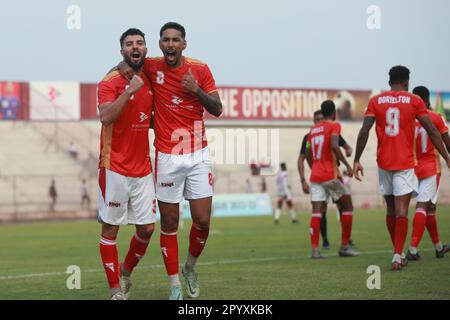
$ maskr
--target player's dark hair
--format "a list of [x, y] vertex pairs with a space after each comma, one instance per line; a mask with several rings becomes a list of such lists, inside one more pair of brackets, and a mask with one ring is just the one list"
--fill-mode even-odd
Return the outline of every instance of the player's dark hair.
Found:
[[125, 38], [128, 36], [133, 35], [139, 35], [143, 37], [145, 43], [145, 34], [140, 30], [136, 28], [130, 28], [123, 33], [120, 38], [120, 42], [121, 48], [123, 47], [123, 43]]
[[389, 80], [390, 84], [397, 84], [402, 83], [409, 80], [410, 74], [410, 70], [403, 66], [399, 65], [391, 68], [389, 72]]
[[334, 102], [331, 100], [327, 100], [321, 103], [321, 111], [324, 117], [327, 118], [332, 117], [335, 112], [336, 107], [335, 106]]
[[183, 39], [185, 39], [186, 34], [185, 29], [182, 25], [176, 22], [168, 22], [162, 26], [160, 30], [160, 37], [161, 37], [163, 32], [168, 29], [174, 29], [180, 32], [182, 36]]
[[322, 111], [320, 110], [316, 110], [313, 114], [313, 118], [314, 118], [319, 115], [323, 115]]
[[280, 162], [280, 167], [282, 171], [286, 171], [287, 170], [286, 163], [282, 162], [281, 164]]
[[424, 86], [418, 86], [413, 89], [413, 94], [415, 94], [421, 97], [422, 100], [427, 104], [429, 104], [430, 93], [428, 89]]

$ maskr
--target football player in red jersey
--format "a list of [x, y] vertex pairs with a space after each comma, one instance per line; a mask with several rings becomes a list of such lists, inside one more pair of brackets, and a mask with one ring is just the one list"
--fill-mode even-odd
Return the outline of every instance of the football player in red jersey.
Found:
[[308, 162], [312, 162], [312, 169], [310, 179], [311, 185], [310, 189], [312, 206], [312, 215], [310, 225], [310, 232], [312, 247], [312, 259], [323, 258], [319, 251], [320, 223], [322, 217], [322, 213], [325, 212], [328, 199], [331, 196], [333, 200], [339, 204], [343, 211], [341, 222], [342, 232], [342, 239], [339, 251], [339, 256], [350, 257], [356, 256], [359, 254], [348, 244], [351, 236], [353, 209], [352, 200], [349, 189], [339, 179], [339, 171], [337, 167], [337, 159], [345, 165], [349, 176], [353, 175], [352, 169], [342, 153], [339, 146], [339, 138], [341, 127], [339, 123], [334, 122], [336, 114], [335, 106], [333, 101], [328, 100], [321, 103], [321, 111], [325, 120], [314, 125], [311, 129], [308, 136], [307, 154]]
[[[304, 162], [306, 158], [306, 153], [308, 138], [309, 134], [306, 134], [303, 138], [299, 155], [297, 163], [297, 166], [302, 186], [302, 189], [305, 194], [310, 194], [310, 187], [306, 181], [305, 175]], [[327, 227], [327, 219], [326, 210], [322, 214], [320, 225], [320, 231], [322, 238], [323, 244], [323, 248], [328, 250], [330, 248], [330, 244], [328, 240]], [[341, 134], [339, 137], [339, 146], [343, 148], [345, 152], [346, 157], [350, 157], [352, 153], [352, 149], [350, 145], [345, 141]], [[321, 110], [316, 110], [313, 115], [313, 121], [314, 125], [322, 121], [323, 121], [323, 115]], [[342, 210], [337, 203], [340, 219], [342, 219]], [[352, 241], [350, 238], [349, 242], [352, 247], [354, 246]], [[308, 163], [308, 164], [311, 169], [311, 163]]]
[[[110, 288], [112, 300], [124, 300], [128, 297], [131, 284], [130, 276], [134, 268], [145, 253], [154, 229], [154, 224], [156, 220], [156, 208], [155, 189], [149, 153], [149, 141], [148, 134], [153, 102], [153, 97], [149, 80], [141, 72], [147, 52], [144, 33], [137, 29], [129, 29], [120, 37], [121, 53], [124, 59], [132, 66], [133, 74], [131, 82], [117, 71], [110, 72], [98, 85], [98, 107], [102, 124], [99, 166], [99, 220], [102, 224], [102, 228], [100, 244], [100, 252]], [[119, 225], [134, 224], [136, 228], [136, 234], [132, 237], [128, 253], [123, 264], [119, 267], [116, 241]]]
[[[436, 220], [436, 208], [441, 172], [440, 157], [420, 123], [416, 123], [416, 154], [418, 163], [415, 170], [417, 176], [419, 180], [419, 192], [416, 207], [416, 211], [413, 222], [413, 229], [409, 249], [406, 256], [409, 261], [417, 261], [421, 258], [418, 252], [418, 247], [426, 227], [430, 235], [430, 237], [435, 247], [435, 254], [437, 258], [443, 258], [445, 253], [450, 252], [450, 246], [442, 244], [439, 237]], [[420, 86], [413, 89], [413, 93], [421, 97], [427, 107], [430, 118], [433, 124], [438, 130], [441, 135], [448, 152], [450, 153], [450, 139], [447, 126], [443, 117], [438, 113], [431, 110], [429, 90], [425, 86]]]
[[[179, 216], [179, 205], [183, 197], [189, 201], [193, 223], [190, 231], [189, 250], [186, 261], [181, 271], [185, 278], [187, 293], [191, 298], [199, 297], [200, 289], [194, 266], [204, 247], [209, 234], [213, 189], [213, 183], [211, 160], [205, 132], [203, 117], [204, 109], [214, 116], [219, 116], [222, 112], [222, 104], [215, 85], [215, 81], [207, 64], [184, 56], [183, 52], [187, 46], [185, 28], [178, 23], [170, 22], [161, 27], [159, 45], [164, 57], [160, 58], [146, 58], [143, 71], [150, 79], [154, 93], [155, 111], [154, 122], [156, 155], [155, 164], [156, 195], [161, 215], [161, 232], [160, 241], [163, 257], [170, 283], [170, 299], [184, 299], [179, 279], [178, 260], [178, 244], [177, 235]], [[129, 76], [130, 69], [124, 62], [118, 66], [122, 73]]]
[[377, 161], [379, 169], [379, 178], [380, 190], [384, 197], [387, 205], [386, 223], [394, 246], [394, 253], [392, 261], [392, 270], [396, 271], [407, 265], [407, 259], [403, 252], [408, 230], [408, 209], [411, 197], [417, 195], [418, 189], [418, 182], [414, 170], [416, 165], [415, 152], [415, 124], [417, 119], [426, 131], [432, 142], [446, 161], [448, 167], [450, 168], [450, 159], [443, 144], [441, 136], [431, 121], [423, 101], [417, 96], [408, 92], [409, 82], [409, 69], [403, 66], [395, 66], [389, 70], [389, 83], [391, 90], [380, 94], [371, 98], [367, 107], [363, 124], [358, 136], [357, 144], [354, 162], [354, 171], [356, 179], [361, 180], [360, 174], [363, 175], [363, 167], [359, 160], [366, 146], [371, 128], [375, 122], [378, 141], [377, 154]]

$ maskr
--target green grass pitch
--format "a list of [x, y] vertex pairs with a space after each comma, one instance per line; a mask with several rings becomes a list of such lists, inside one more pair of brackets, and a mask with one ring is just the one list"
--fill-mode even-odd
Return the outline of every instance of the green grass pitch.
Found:
[[[392, 246], [385, 226], [384, 210], [355, 211], [352, 238], [362, 255], [355, 258], [341, 258], [337, 256], [340, 230], [334, 210], [329, 210], [328, 225], [331, 250], [321, 250], [329, 258], [322, 260], [310, 260], [309, 214], [300, 214], [300, 225], [292, 224], [287, 214], [282, 214], [280, 225], [274, 225], [270, 217], [213, 218], [211, 231], [206, 248], [197, 265], [201, 287], [201, 299], [434, 299], [450, 299], [450, 255], [437, 260], [426, 230], [420, 248], [423, 258], [421, 262], [411, 262], [406, 269], [399, 272], [390, 272], [390, 263]], [[35, 223], [0, 226], [0, 299], [109, 299], [106, 279], [101, 262], [98, 248], [100, 225], [95, 221]], [[132, 299], [166, 299], [168, 295], [168, 285], [159, 247], [159, 233], [157, 229], [152, 237], [147, 253], [133, 273]], [[441, 240], [450, 242], [450, 207], [439, 206], [438, 223]], [[69, 264], [81, 267], [81, 290], [68, 290], [65, 284], [69, 275], [65, 273]], [[366, 285], [368, 276], [367, 269], [372, 264], [381, 268], [381, 290], [369, 290]], [[134, 227], [125, 225], [118, 234], [120, 260], [124, 258]], [[184, 229], [179, 232], [180, 264], [186, 257], [190, 222], [185, 221]], [[409, 237], [411, 233], [412, 212], [411, 208]]]

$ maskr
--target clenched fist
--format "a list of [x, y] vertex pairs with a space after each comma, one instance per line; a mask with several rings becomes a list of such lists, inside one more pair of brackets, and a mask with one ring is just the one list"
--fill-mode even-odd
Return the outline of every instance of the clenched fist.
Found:
[[141, 77], [137, 76], [139, 75], [134, 75], [130, 81], [130, 82], [126, 90], [128, 94], [132, 95], [138, 91], [144, 84], [144, 82]]

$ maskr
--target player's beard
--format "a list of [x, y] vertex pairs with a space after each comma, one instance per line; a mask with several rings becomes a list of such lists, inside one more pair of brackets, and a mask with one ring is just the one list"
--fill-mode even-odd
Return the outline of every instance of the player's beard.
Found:
[[145, 60], [143, 56], [141, 58], [138, 63], [134, 63], [128, 55], [124, 57], [125, 62], [135, 71], [139, 71], [142, 67], [144, 64], [144, 60]]

